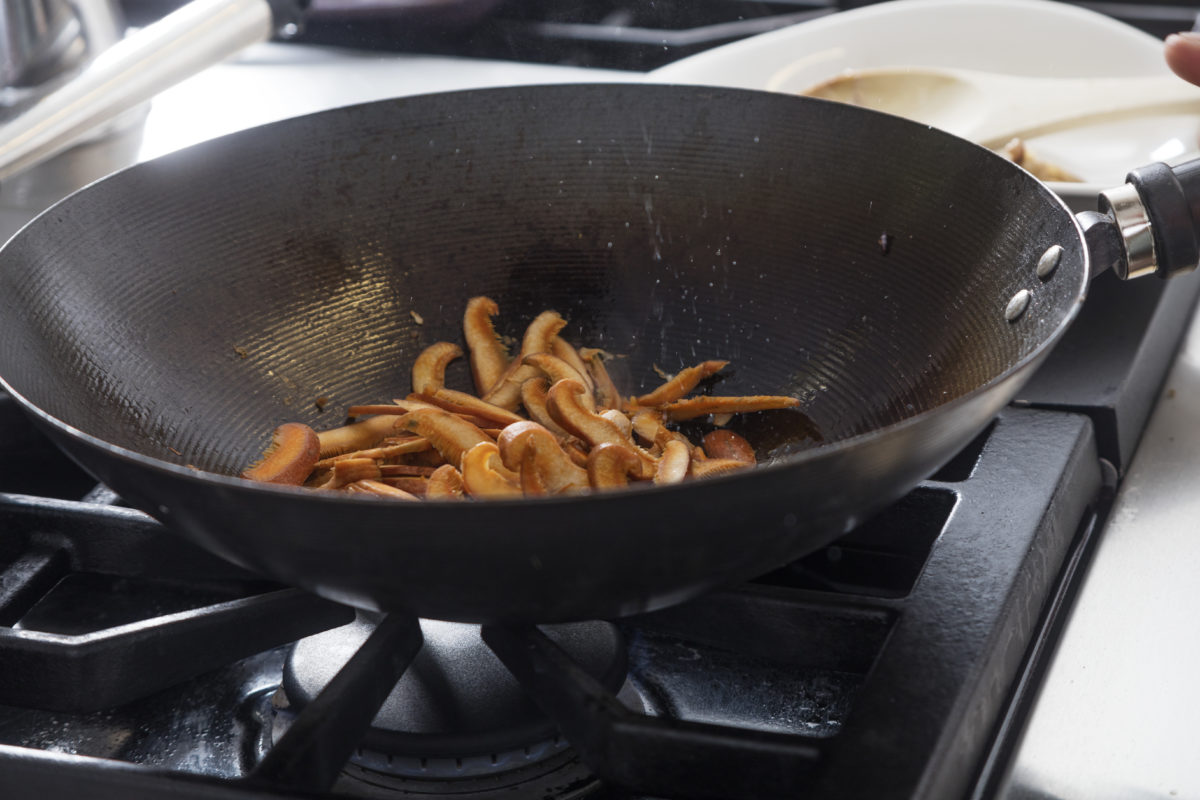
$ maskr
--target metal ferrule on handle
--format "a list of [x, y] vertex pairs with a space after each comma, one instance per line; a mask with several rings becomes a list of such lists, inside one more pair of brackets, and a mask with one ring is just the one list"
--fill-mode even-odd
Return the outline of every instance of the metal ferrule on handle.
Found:
[[1126, 279], [1152, 274], [1167, 278], [1194, 270], [1200, 261], [1200, 161], [1196, 159], [1172, 168], [1160, 162], [1131, 171], [1124, 185], [1100, 193], [1100, 210], [1119, 231], [1123, 252], [1113, 265], [1118, 277]]
[[66, 150], [88, 132], [139, 105], [165, 89], [255, 43], [268, 39], [275, 29], [272, 5], [265, 0], [196, 0], [119, 42], [101, 54], [73, 79], [0, 128], [0, 181]]
[[1156, 272], [1158, 268], [1150, 220], [1135, 187], [1129, 183], [1101, 193], [1101, 210], [1116, 223], [1124, 247], [1125, 257], [1117, 261], [1116, 274], [1123, 280], [1140, 277]]

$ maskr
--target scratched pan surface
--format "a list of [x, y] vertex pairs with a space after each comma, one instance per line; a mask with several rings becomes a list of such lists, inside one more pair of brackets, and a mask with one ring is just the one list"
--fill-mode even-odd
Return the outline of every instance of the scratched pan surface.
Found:
[[[898, 119], [806, 99], [735, 90], [625, 85], [521, 88], [428, 96], [350, 107], [235, 134], [121, 172], [72, 196], [34, 221], [0, 252], [0, 376], [61, 447], [112, 488], [176, 532], [237, 563], [344, 602], [464, 621], [552, 621], [622, 615], [663, 606], [772, 568], [829, 542], [927, 476], [963, 446], [1013, 394], [1072, 318], [1084, 294], [1087, 257], [1071, 213], [1024, 172], [974, 146]], [[567, 339], [623, 355], [613, 367], [625, 393], [641, 392], [660, 381], [653, 366], [672, 371], [708, 358], [732, 362], [710, 392], [790, 394], [803, 399], [803, 412], [769, 412], [735, 422], [769, 463], [751, 473], [679, 486], [568, 498], [462, 503], [395, 503], [254, 485], [233, 476], [260, 452], [275, 425], [292, 419], [331, 428], [351, 403], [385, 401], [409, 392], [409, 366], [419, 350], [439, 339], [458, 341], [466, 298], [483, 293], [499, 301], [501, 332], [517, 337], [536, 312], [552, 307], [568, 318]], [[1033, 275], [1041, 251], [1056, 243], [1066, 247], [1062, 265], [1046, 283]], [[1022, 287], [1034, 294], [1025, 316], [1006, 322], [1004, 305]], [[450, 385], [469, 388], [464, 364], [450, 368]]]

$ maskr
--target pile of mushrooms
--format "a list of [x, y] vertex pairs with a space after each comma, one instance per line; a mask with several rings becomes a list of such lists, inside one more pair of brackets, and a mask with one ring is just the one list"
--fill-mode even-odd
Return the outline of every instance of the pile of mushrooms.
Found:
[[647, 394], [622, 398], [605, 368], [603, 350], [574, 347], [558, 335], [567, 323], [556, 311], [543, 311], [527, 327], [518, 354], [512, 359], [492, 323], [500, 308], [487, 296], [469, 300], [462, 324], [477, 396], [445, 387], [445, 368], [464, 353], [458, 344], [440, 341], [423, 350], [412, 366], [412, 394], [391, 404], [350, 406], [348, 417], [364, 419], [320, 433], [299, 422], [277, 427], [265, 455], [242, 473], [250, 480], [408, 500], [518, 497], [604, 490], [641, 482], [667, 484], [754, 467], [754, 449], [742, 436], [722, 428], [711, 431], [696, 445], [666, 423], [711, 415], [720, 422], [735, 413], [797, 407], [798, 399], [784, 396], [688, 396], [700, 382], [724, 368], [728, 362], [712, 360], [684, 369]]

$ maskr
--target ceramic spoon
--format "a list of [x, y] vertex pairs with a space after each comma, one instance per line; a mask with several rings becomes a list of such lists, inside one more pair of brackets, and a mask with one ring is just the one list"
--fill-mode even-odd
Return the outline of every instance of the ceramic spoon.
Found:
[[917, 67], [898, 67], [847, 72], [808, 89], [803, 94], [863, 106], [916, 120], [990, 147], [1002, 146], [1014, 137], [1031, 137], [1087, 123], [1103, 122], [1144, 113], [1180, 113], [1200, 111], [1200, 89], [1171, 74], [1126, 78], [1054, 78], [1030, 77], [966, 70]]

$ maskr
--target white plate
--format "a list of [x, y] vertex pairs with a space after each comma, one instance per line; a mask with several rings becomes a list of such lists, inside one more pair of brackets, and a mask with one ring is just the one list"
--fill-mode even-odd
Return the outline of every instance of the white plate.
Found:
[[[897, 0], [828, 16], [744, 40], [677, 61], [647, 74], [649, 81], [727, 86], [786, 92], [800, 91], [846, 70], [890, 66], [944, 66], [1024, 75], [1065, 77], [1146, 76], [1167, 73], [1160, 40], [1101, 14], [1050, 0]], [[1156, 161], [1176, 162], [1198, 151], [1200, 116], [1177, 114], [1151, 116], [1083, 127], [1027, 140], [1030, 151], [1082, 178], [1085, 183], [1050, 183], [1051, 188], [1078, 210], [1095, 208], [1098, 191], [1122, 184], [1128, 170]]]

